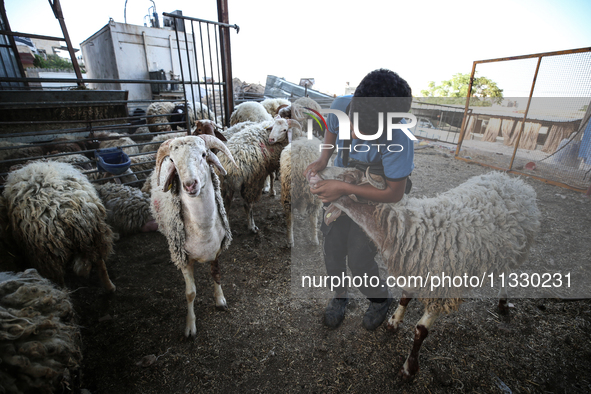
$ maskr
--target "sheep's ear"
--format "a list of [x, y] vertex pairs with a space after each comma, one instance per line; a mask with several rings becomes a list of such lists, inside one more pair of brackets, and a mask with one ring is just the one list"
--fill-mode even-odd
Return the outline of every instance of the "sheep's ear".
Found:
[[220, 140], [224, 142], [228, 141], [227, 140], [225, 136], [220, 132], [216, 129], [214, 131], [215, 136]]
[[178, 182], [175, 182], [176, 176], [176, 168], [173, 162], [171, 160], [170, 165], [170, 166], [166, 175], [166, 179], [163, 187], [163, 191], [166, 192], [170, 191], [174, 194], [178, 192], [177, 187], [178, 189]]

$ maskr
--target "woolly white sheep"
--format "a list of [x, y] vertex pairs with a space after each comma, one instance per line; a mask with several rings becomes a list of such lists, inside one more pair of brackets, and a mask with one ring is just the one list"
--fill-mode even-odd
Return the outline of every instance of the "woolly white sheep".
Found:
[[47, 162], [33, 162], [22, 168], [9, 174], [3, 193], [6, 203], [7, 215], [14, 238], [26, 256], [29, 263], [44, 276], [60, 285], [64, 286], [64, 270], [72, 261], [74, 270], [78, 275], [88, 276], [93, 265], [97, 268], [103, 287], [109, 291], [114, 291], [115, 287], [110, 280], [105, 263], [113, 247], [113, 233], [105, 221], [106, 211], [93, 186], [83, 174], [70, 164], [49, 161]]
[[187, 136], [187, 132], [177, 132], [175, 133], [168, 133], [155, 135], [148, 144], [143, 145], [141, 149], [141, 153], [148, 153], [157, 151], [161, 143], [167, 140], [174, 138], [180, 137]]
[[123, 152], [129, 155], [134, 155], [140, 153], [138, 148], [136, 142], [129, 137], [123, 135], [118, 133], [110, 132], [101, 132], [94, 135], [96, 139], [100, 140], [99, 149], [104, 149], [116, 147], [121, 147]]
[[274, 119], [267, 111], [259, 102], [252, 101], [248, 101], [240, 104], [236, 106], [230, 117], [230, 125], [232, 126], [238, 123], [249, 121], [256, 122], [270, 121]]
[[[180, 124], [165, 124], [163, 123], [180, 122], [186, 121], [185, 112], [185, 104], [182, 102], [152, 102], [147, 109], [147, 121], [149, 132], [157, 132], [175, 130], [178, 128], [185, 128], [185, 125]], [[191, 128], [196, 120], [209, 119], [215, 121], [215, 115], [204, 103], [196, 103], [197, 108], [194, 111], [190, 102], [189, 119]]]
[[74, 310], [68, 293], [59, 289], [46, 279], [42, 278], [33, 268], [22, 273], [0, 272], [0, 393], [48, 393], [69, 391], [72, 382], [68, 381], [79, 369], [82, 357], [80, 332], [78, 327], [74, 322]]
[[[332, 203], [359, 224], [377, 246], [385, 261], [390, 275], [397, 277], [414, 275], [424, 277], [444, 274], [450, 276], [480, 276], [485, 272], [507, 273], [519, 266], [525, 261], [540, 225], [535, 190], [522, 180], [499, 172], [494, 172], [474, 177], [459, 186], [433, 198], [405, 198], [396, 204], [380, 204], [372, 205], [356, 202], [344, 195]], [[431, 293], [421, 300], [425, 306], [424, 314], [416, 325], [413, 348], [399, 373], [404, 378], [413, 377], [419, 370], [418, 358], [420, 347], [431, 326], [440, 314], [457, 310], [465, 293], [451, 286], [439, 289], [437, 294]], [[406, 288], [394, 314], [388, 322], [388, 329], [397, 329], [402, 320], [408, 303], [419, 288]], [[501, 288], [499, 306], [502, 311], [507, 309], [507, 295], [506, 288]], [[359, 170], [341, 169], [343, 173]]]
[[44, 155], [43, 147], [35, 146], [28, 146], [31, 144], [20, 142], [0, 141], [0, 148], [9, 148], [7, 149], [0, 149], [0, 161], [12, 159], [35, 157]]
[[[306, 97], [301, 97], [288, 106], [279, 110], [278, 114], [282, 117], [296, 120], [302, 124], [302, 128], [305, 134], [307, 131], [308, 119], [312, 119], [307, 115], [310, 111], [305, 108], [309, 108], [316, 111], [321, 111], [321, 106], [317, 102], [310, 98]], [[323, 137], [323, 133], [319, 126], [314, 122], [312, 124], [314, 134], [319, 137]]]
[[290, 101], [286, 99], [278, 98], [267, 98], [260, 103], [273, 118], [278, 114], [279, 110], [286, 107], [290, 105]]
[[[175, 107], [175, 103], [171, 102], [152, 102], [148, 107], [146, 113], [147, 116], [146, 121], [150, 132], [157, 132], [173, 130], [170, 124], [160, 124], [163, 123], [170, 123], [170, 117]], [[153, 116], [155, 115], [161, 115], [159, 116]]]
[[226, 155], [229, 161], [233, 162], [232, 155], [223, 143], [216, 138], [208, 135], [182, 137], [170, 140], [162, 144], [157, 152], [156, 169], [151, 178], [151, 207], [153, 215], [158, 224], [160, 230], [167, 238], [172, 261], [182, 272], [185, 280], [188, 309], [185, 332], [185, 336], [196, 335], [195, 315], [193, 306], [196, 293], [194, 277], [194, 264], [210, 262], [212, 275], [214, 282], [214, 295], [216, 307], [226, 309], [226, 303], [221, 286], [221, 277], [218, 264], [219, 254], [228, 247], [232, 237], [221, 194], [218, 178], [212, 167], [214, 166], [224, 175], [225, 171], [217, 157], [210, 149], [218, 149]]
[[107, 211], [106, 222], [122, 235], [126, 235], [142, 232], [156, 231], [158, 226], [152, 216], [150, 208], [150, 196], [136, 188], [129, 186], [111, 183], [101, 185], [95, 185], [96, 189]]
[[220, 161], [227, 170], [227, 175], [221, 179], [222, 183], [222, 191], [226, 208], [230, 208], [234, 193], [240, 193], [244, 202], [244, 207], [248, 222], [247, 226], [250, 231], [257, 233], [259, 229], [255, 224], [253, 216], [253, 206], [261, 197], [265, 180], [267, 176], [278, 170], [281, 152], [288, 142], [284, 139], [272, 145], [269, 141], [269, 136], [272, 130], [284, 129], [284, 133], [288, 133], [288, 128], [295, 128], [300, 126], [295, 122], [288, 123], [285, 119], [277, 120], [270, 122], [253, 123], [231, 137], [227, 142], [227, 146], [238, 165], [237, 169], [226, 165], [227, 159], [220, 156]]
[[155, 154], [153, 153], [130, 157], [131, 163], [130, 168], [138, 180], [144, 180], [150, 177], [151, 173], [154, 168], [155, 164]]
[[[281, 200], [286, 218], [289, 245], [294, 247], [292, 210], [297, 210], [305, 215], [308, 221], [308, 229], [307, 233], [310, 237], [311, 244], [319, 245], [317, 227], [319, 215], [322, 210], [322, 201], [312, 194], [304, 173], [308, 165], [319, 158], [321, 141], [315, 138], [310, 140], [299, 134], [292, 135], [291, 143], [284, 148], [280, 157], [281, 189]], [[270, 144], [289, 138], [283, 127], [272, 132], [269, 137]], [[280, 120], [284, 122], [298, 122], [293, 120]]]

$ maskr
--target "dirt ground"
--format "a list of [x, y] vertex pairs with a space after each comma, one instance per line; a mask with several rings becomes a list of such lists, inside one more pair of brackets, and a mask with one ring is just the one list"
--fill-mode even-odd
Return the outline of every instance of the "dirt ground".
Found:
[[[121, 238], [107, 266], [117, 290], [114, 295], [105, 295], [94, 275], [88, 280], [77, 279], [69, 286], [80, 286], [72, 295], [82, 328], [83, 358], [80, 387], [92, 393], [228, 393], [232, 392], [299, 393], [449, 393], [570, 393], [591, 392], [591, 300], [511, 299], [513, 306], [508, 317], [497, 315], [496, 299], [469, 299], [456, 313], [442, 317], [435, 323], [421, 349], [419, 373], [412, 382], [402, 382], [396, 375], [412, 346], [413, 328], [422, 313], [422, 304], [412, 301], [402, 326], [397, 332], [386, 331], [385, 324], [373, 332], [366, 331], [360, 324], [369, 301], [359, 297], [350, 302], [345, 320], [339, 328], [331, 330], [322, 325], [326, 299], [300, 299], [292, 297], [290, 278], [291, 250], [287, 247], [285, 219], [278, 197], [264, 195], [255, 208], [255, 220], [261, 231], [255, 235], [248, 232], [241, 202], [237, 197], [229, 213], [234, 240], [229, 250], [221, 255], [223, 287], [229, 307], [227, 311], [215, 310], [209, 267], [196, 268], [197, 297], [194, 305], [197, 318], [197, 337], [189, 339], [184, 337], [186, 306], [182, 274], [171, 262], [165, 237], [158, 233], [145, 233]], [[540, 267], [560, 267], [564, 264], [590, 265], [591, 252], [591, 200], [580, 193], [526, 179], [536, 190], [542, 215], [542, 227], [530, 256], [530, 265]], [[453, 159], [450, 151], [435, 145], [416, 151], [412, 196], [430, 196], [456, 186], [471, 176], [488, 172], [488, 168]], [[145, 362], [150, 354], [157, 357], [153, 363]]]

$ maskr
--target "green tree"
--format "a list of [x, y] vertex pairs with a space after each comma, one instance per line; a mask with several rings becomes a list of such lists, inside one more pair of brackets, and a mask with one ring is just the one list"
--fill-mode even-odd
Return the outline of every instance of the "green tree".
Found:
[[[430, 81], [426, 90], [421, 90], [421, 93], [426, 99], [422, 101], [444, 104], [464, 104], [467, 96], [470, 79], [470, 74], [457, 73], [450, 80], [442, 81], [440, 85], [436, 85], [434, 81]], [[475, 77], [472, 86], [472, 91], [470, 105], [477, 106], [490, 106], [501, 103], [503, 99], [503, 90], [499, 88], [495, 82], [485, 77]]]
[[40, 68], [47, 68], [63, 70], [73, 70], [73, 66], [72, 63], [65, 59], [64, 59], [57, 55], [48, 55], [46, 60], [42, 57], [38, 55], [35, 55], [34, 66]]

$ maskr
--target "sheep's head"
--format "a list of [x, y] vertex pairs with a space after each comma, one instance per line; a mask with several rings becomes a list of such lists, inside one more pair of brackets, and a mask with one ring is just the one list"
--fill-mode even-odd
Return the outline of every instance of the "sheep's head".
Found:
[[275, 118], [273, 126], [270, 134], [268, 140], [270, 145], [282, 141], [286, 139], [291, 143], [292, 137], [296, 138], [300, 136], [302, 131], [302, 127], [300, 123], [296, 120], [291, 119], [287, 119], [281, 118], [278, 114]]
[[209, 166], [213, 165], [218, 168], [221, 174], [225, 175], [227, 173], [211, 149], [217, 149], [225, 153], [234, 165], [236, 164], [228, 148], [216, 137], [205, 135], [199, 136], [190, 136], [177, 138], [165, 141], [160, 147], [157, 153], [156, 161], [157, 179], [157, 185], [160, 186], [160, 173], [163, 162], [166, 157], [170, 157], [171, 163], [169, 166], [163, 189], [166, 192], [173, 188], [175, 180], [179, 182], [179, 188], [191, 197], [197, 197], [209, 176]]
[[191, 135], [209, 135], [214, 136], [222, 141], [227, 141], [224, 135], [219, 131], [220, 127], [216, 123], [211, 120], [206, 119], [204, 120], [199, 120], [195, 122], [195, 127], [192, 131]]

